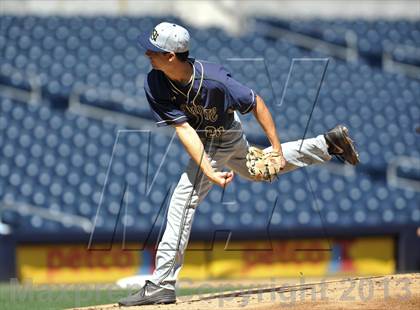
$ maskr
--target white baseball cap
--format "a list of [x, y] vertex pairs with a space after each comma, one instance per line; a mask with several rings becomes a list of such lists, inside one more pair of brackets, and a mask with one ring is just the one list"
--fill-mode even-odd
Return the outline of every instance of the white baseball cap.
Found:
[[185, 52], [189, 50], [189, 45], [190, 35], [186, 29], [174, 23], [163, 22], [155, 26], [151, 34], [144, 34], [139, 37], [139, 42], [141, 46], [147, 50], [158, 52], [168, 52], [181, 53]]

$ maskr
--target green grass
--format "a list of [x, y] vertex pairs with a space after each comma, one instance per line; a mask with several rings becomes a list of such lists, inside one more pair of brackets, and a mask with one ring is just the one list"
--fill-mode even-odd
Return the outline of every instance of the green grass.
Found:
[[[134, 290], [126, 289], [120, 289], [112, 285], [37, 285], [27, 284], [23, 285], [11, 283], [13, 284], [0, 284], [0, 310], [24, 310], [29, 309], [34, 310], [61, 309], [94, 305], [115, 303], [121, 298], [129, 294]], [[243, 289], [244, 287], [223, 286], [217, 287], [204, 286], [192, 289], [190, 288], [180, 288], [177, 292], [177, 296], [200, 295], [210, 293], [216, 293], [230, 290]]]

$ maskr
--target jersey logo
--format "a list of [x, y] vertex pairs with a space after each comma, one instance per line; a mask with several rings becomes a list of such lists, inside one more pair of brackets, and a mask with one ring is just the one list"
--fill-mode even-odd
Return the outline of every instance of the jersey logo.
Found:
[[217, 127], [211, 126], [206, 126], [204, 130], [205, 130], [205, 136], [208, 138], [220, 137], [224, 132], [224, 127], [222, 126]]
[[187, 112], [195, 116], [205, 117], [203, 118], [207, 121], [214, 122], [216, 122], [218, 118], [217, 110], [216, 107], [211, 108], [207, 109], [199, 105], [186, 105], [184, 104], [180, 106], [182, 110]]
[[153, 29], [152, 35], [151, 36], [151, 40], [155, 41], [156, 43], [157, 38], [159, 35], [159, 34], [156, 29]]

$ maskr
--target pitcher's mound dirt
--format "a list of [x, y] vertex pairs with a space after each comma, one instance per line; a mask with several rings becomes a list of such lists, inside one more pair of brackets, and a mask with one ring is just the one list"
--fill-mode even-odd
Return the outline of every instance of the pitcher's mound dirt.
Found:
[[[387, 276], [361, 277], [334, 279], [319, 281], [309, 281], [295, 280], [293, 284], [280, 281], [270, 283], [262, 281], [256, 288], [252, 288], [230, 292], [216, 293], [198, 296], [183, 296], [179, 297], [176, 304], [120, 308], [134, 310], [138, 309], [147, 310], [153, 310], [158, 309], [163, 310], [180, 309], [184, 310], [221, 309], [253, 309], [264, 310], [283, 309], [298, 310], [309, 309], [314, 310], [335, 309], [360, 309], [367, 310], [372, 309], [389, 310], [410, 309], [416, 310], [420, 309], [420, 273], [414, 274], [403, 274]], [[119, 309], [117, 304], [92, 306], [78, 309], [88, 309], [92, 310], [103, 309]]]

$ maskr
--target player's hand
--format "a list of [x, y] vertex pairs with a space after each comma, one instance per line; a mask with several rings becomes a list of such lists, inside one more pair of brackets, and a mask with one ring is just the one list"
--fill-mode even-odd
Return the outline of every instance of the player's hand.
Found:
[[231, 172], [213, 172], [213, 174], [209, 176], [210, 181], [222, 187], [226, 187], [232, 181], [234, 177], [234, 175], [233, 171], [229, 171]]
[[286, 165], [286, 161], [284, 157], [282, 155], [279, 159], [279, 164], [280, 170], [283, 170], [284, 169]]
[[272, 151], [278, 154], [279, 154], [279, 155], [278, 159], [277, 159], [280, 170], [282, 170], [284, 169], [286, 165], [286, 161], [283, 155], [281, 148], [275, 148], [273, 147]]

